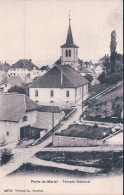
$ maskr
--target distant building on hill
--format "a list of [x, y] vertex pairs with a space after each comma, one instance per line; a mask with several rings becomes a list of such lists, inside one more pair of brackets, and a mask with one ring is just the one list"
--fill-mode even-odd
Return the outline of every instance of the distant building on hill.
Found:
[[31, 59], [27, 60], [28, 59], [21, 59], [18, 61], [9, 68], [8, 73], [9, 75], [14, 76], [21, 76], [19, 77], [29, 75], [31, 79], [32, 77], [32, 79], [35, 78], [37, 76], [43, 75], [42, 74], [40, 70], [37, 66], [33, 64]]

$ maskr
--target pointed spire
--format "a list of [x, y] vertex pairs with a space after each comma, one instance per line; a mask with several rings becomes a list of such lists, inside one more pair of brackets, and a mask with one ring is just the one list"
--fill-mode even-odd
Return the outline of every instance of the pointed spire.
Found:
[[70, 20], [71, 20], [70, 17], [70, 10], [69, 12], [69, 25], [67, 37], [66, 42], [66, 43], [70, 44], [68, 43], [73, 43], [73, 39], [71, 27]]

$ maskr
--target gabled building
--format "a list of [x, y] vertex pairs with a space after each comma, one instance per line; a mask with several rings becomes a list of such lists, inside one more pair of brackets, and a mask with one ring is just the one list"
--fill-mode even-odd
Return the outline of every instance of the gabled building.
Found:
[[4, 79], [3, 77], [3, 80], [0, 81], [0, 91], [4, 93], [6, 93], [8, 90], [9, 89], [12, 87], [16, 86], [14, 85], [21, 86], [22, 86], [23, 82], [24, 83], [22, 79], [18, 76], [11, 76], [7, 75]]
[[9, 68], [11, 67], [10, 64], [8, 64], [5, 60], [5, 63], [1, 63], [0, 61], [0, 73], [4, 73], [8, 72]]
[[9, 68], [8, 73], [9, 75], [14, 76], [21, 76], [19, 77], [23, 76], [23, 77], [27, 75], [29, 75], [32, 79], [36, 77], [36, 76], [40, 76], [41, 75], [41, 71], [40, 70], [37, 66], [33, 64], [31, 59], [27, 60], [28, 59], [21, 59], [18, 61]]
[[20, 139], [22, 139], [30, 134], [30, 125], [36, 122], [36, 110], [38, 106], [36, 103], [31, 100], [26, 96], [21, 94], [0, 94], [0, 143], [9, 143], [13, 142], [17, 143]]
[[101, 58], [99, 59], [98, 63], [102, 64], [105, 63], [106, 59], [109, 59], [110, 58], [108, 54], [106, 54]]
[[49, 105], [50, 104], [63, 106], [64, 105], [74, 105], [81, 100], [81, 101], [85, 100], [88, 96], [88, 81], [79, 73], [69, 65], [62, 65], [58, 66], [55, 66], [51, 69], [45, 74], [43, 76], [36, 80], [30, 85], [29, 86], [29, 95], [32, 100], [37, 102], [39, 104]]
[[[10, 93], [5, 94], [0, 94], [0, 144], [17, 143], [21, 140], [28, 139], [37, 139], [41, 137], [53, 128], [52, 124], [54, 119], [54, 126], [58, 125], [60, 121], [64, 118], [65, 115], [66, 114], [57, 107], [48, 107], [43, 106], [39, 107], [39, 105], [32, 101], [28, 96], [21, 94], [15, 94]], [[55, 114], [52, 116], [53, 112]]]

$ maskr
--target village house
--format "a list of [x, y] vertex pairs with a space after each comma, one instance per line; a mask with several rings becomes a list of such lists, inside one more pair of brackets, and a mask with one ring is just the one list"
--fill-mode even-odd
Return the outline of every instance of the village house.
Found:
[[104, 72], [106, 73], [106, 68], [101, 64], [94, 64], [94, 72], [96, 73], [97, 77]]
[[23, 82], [23, 80], [18, 76], [11, 76], [7, 75], [7, 76], [3, 78], [4, 79], [0, 81], [0, 92], [4, 93], [8, 93], [7, 92], [10, 88], [16, 86], [14, 85], [21, 86], [22, 86]]
[[26, 139], [31, 139], [29, 138], [37, 139], [44, 135], [45, 133], [53, 128], [52, 124], [53, 122], [52, 120], [54, 120], [54, 127], [55, 126], [63, 119], [65, 115], [63, 111], [59, 110], [58, 108], [50, 107], [40, 107], [27, 96], [22, 94], [16, 94], [7, 93], [3, 94], [0, 94], [0, 144], [16, 143], [21, 140]]
[[51, 69], [45, 74], [41, 77], [35, 81], [30, 85], [29, 86], [29, 95], [32, 100], [35, 101], [40, 104], [48, 105], [50, 104], [63, 106], [61, 105], [75, 105], [79, 100], [83, 101], [84, 100], [88, 97], [88, 81], [82, 75], [75, 70], [69, 65], [61, 65], [59, 66], [55, 66]]
[[107, 54], [106, 54], [101, 58], [99, 59], [98, 63], [103, 64], [105, 63], [106, 59], [109, 59], [109, 55]]
[[34, 78], [42, 75], [42, 73], [39, 68], [35, 65], [33, 64], [31, 59], [27, 60], [28, 59], [21, 59], [18, 61], [9, 68], [8, 73], [9, 75], [14, 76], [18, 76], [22, 77], [20, 76], [24, 77], [25, 76], [26, 78], [27, 74], [30, 78], [34, 79]]

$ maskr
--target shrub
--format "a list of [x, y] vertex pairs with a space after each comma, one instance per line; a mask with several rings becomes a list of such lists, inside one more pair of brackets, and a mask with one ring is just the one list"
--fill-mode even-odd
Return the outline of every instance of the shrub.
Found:
[[98, 128], [98, 125], [96, 124], [92, 127], [97, 128]]
[[5, 148], [5, 150], [4, 148], [1, 152], [1, 165], [5, 164], [11, 159], [12, 155], [11, 150]]
[[93, 76], [89, 74], [86, 74], [88, 75], [84, 76], [89, 82], [90, 84], [93, 80]]
[[122, 80], [122, 78], [120, 74], [119, 73], [115, 73], [111, 75], [106, 78], [106, 83], [111, 84], [115, 84], [121, 80]]

